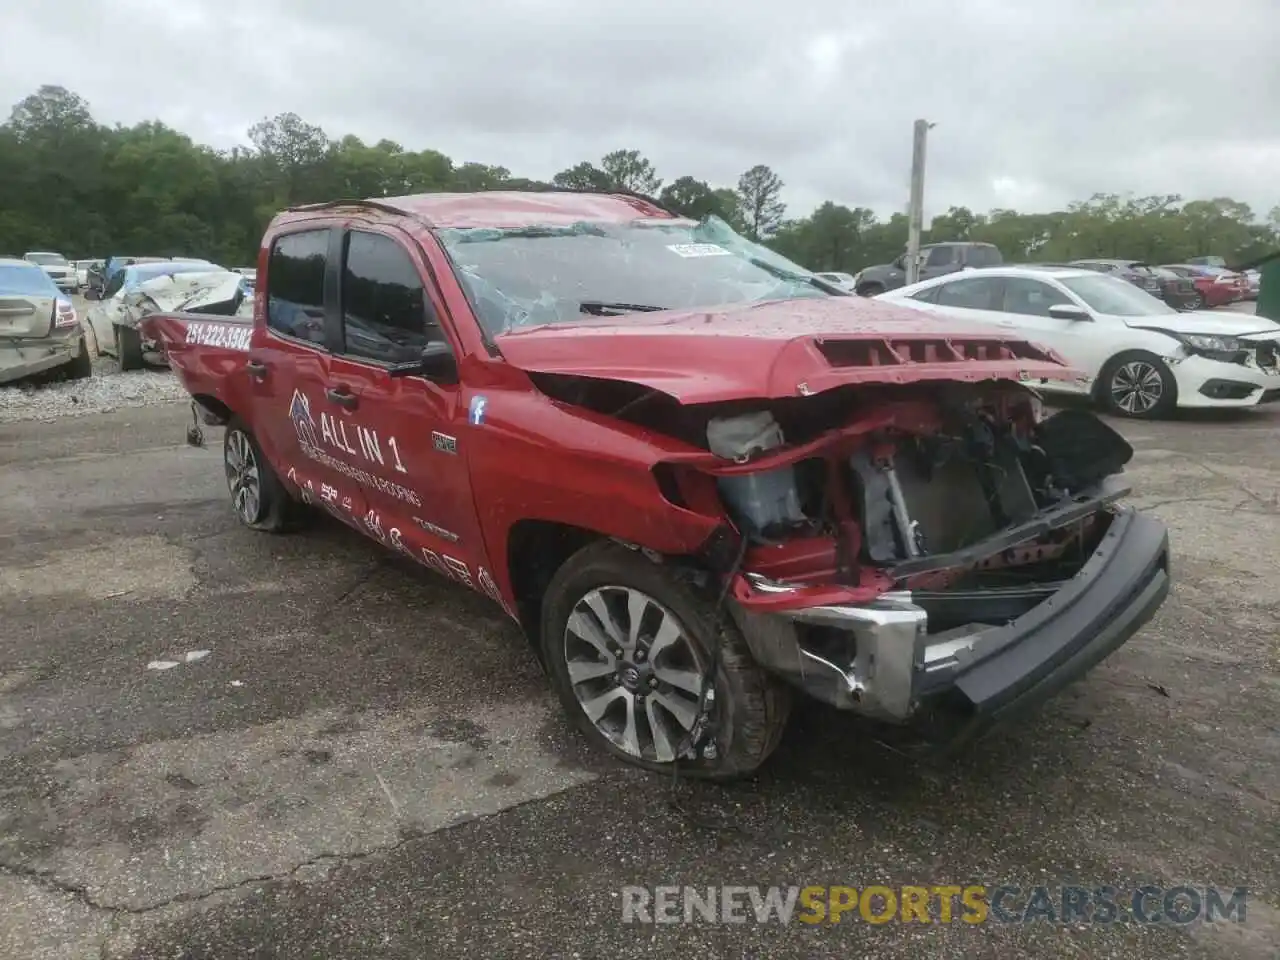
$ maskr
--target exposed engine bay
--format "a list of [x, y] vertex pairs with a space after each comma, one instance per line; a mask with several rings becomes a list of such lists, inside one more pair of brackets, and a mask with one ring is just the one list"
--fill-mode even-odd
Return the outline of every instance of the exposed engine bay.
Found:
[[[689, 450], [654, 467], [665, 497], [678, 507], [723, 518], [735, 544], [712, 545], [705, 562], [731, 581], [735, 616], [757, 660], [829, 704], [900, 722], [917, 715], [922, 696], [950, 681], [983, 650], [1004, 647], [1060, 603], [1118, 551], [1103, 544], [1127, 534], [1130, 514], [1113, 505], [1129, 491], [1117, 478], [1134, 453], [1123, 437], [1093, 414], [1068, 408], [1045, 418], [1036, 392], [1012, 381], [859, 386], [780, 401], [683, 405], [640, 388], [543, 377], [538, 385], [547, 392], [686, 442]], [[1110, 591], [1127, 589], [1114, 567], [1099, 574]], [[1082, 602], [1104, 617], [1106, 604], [1097, 590]], [[1167, 576], [1156, 570], [1143, 583], [1167, 590]], [[1143, 540], [1142, 548], [1153, 555], [1167, 555]], [[1078, 630], [1070, 642], [1089, 639]]]
[[[860, 584], [859, 568], [871, 567], [912, 584], [954, 582], [954, 565], [963, 564], [965, 551], [1005, 531], [1018, 531], [1046, 510], [1072, 503], [1076, 495], [1121, 472], [1134, 452], [1122, 436], [1088, 411], [1064, 410], [1044, 419], [1039, 395], [1027, 387], [1008, 382], [971, 385], [946, 383], [844, 388], [780, 401], [682, 405], [662, 394], [626, 383], [539, 375], [538, 387], [557, 398], [632, 422], [707, 451], [707, 456], [688, 455], [658, 470], [669, 497], [699, 512], [722, 512], [750, 543], [744, 570], [766, 578], [795, 583]], [[1042, 559], [1056, 548], [1050, 543], [1038, 552]], [[1075, 540], [1084, 533], [1078, 525], [1069, 532]], [[1117, 499], [1124, 491], [1112, 489], [1106, 499]]]

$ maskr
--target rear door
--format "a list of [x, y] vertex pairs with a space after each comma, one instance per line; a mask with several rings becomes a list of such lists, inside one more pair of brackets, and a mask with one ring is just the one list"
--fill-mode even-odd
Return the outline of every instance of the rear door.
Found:
[[303, 223], [273, 237], [268, 259], [265, 332], [254, 336], [244, 365], [252, 402], [252, 428], [274, 468], [309, 502], [319, 502], [338, 517], [355, 526], [366, 510], [357, 464], [353, 464], [345, 437], [335, 428], [346, 411], [329, 389], [332, 359], [326, 340], [326, 315], [337, 310], [336, 291], [328, 281], [327, 266], [340, 255], [341, 230], [326, 224]]
[[442, 307], [416, 240], [394, 227], [352, 225], [346, 234], [339, 278], [340, 323], [329, 387], [347, 396], [340, 423], [344, 439], [366, 473], [363, 482], [368, 508], [365, 525], [375, 537], [447, 577], [499, 599], [486, 556], [465, 458], [466, 400], [459, 382], [438, 382], [421, 375], [391, 375], [392, 367], [418, 359], [431, 341], [449, 342], [457, 358], [458, 344], [441, 323]]
[[49, 337], [53, 328], [57, 291], [47, 274], [39, 267], [0, 265], [0, 337], [8, 339], [32, 339]]

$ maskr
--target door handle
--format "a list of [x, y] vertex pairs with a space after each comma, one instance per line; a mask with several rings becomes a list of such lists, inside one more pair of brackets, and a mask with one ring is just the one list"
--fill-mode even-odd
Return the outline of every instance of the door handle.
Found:
[[356, 395], [350, 392], [349, 388], [344, 385], [336, 388], [326, 388], [325, 395], [329, 400], [345, 409], [352, 410], [358, 406], [358, 399]]
[[251, 377], [260, 380], [265, 379], [268, 369], [266, 364], [256, 360], [248, 360], [245, 364], [245, 368]]

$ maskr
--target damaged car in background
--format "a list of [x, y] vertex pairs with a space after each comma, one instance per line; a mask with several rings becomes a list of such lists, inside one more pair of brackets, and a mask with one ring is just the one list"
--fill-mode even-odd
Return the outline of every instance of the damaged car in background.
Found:
[[82, 379], [91, 375], [91, 360], [80, 321], [72, 302], [59, 288], [46, 270], [28, 260], [0, 258], [0, 386], [29, 378], [61, 374], [71, 379]]
[[864, 717], [876, 737], [886, 724], [937, 748], [961, 745], [1036, 706], [1117, 649], [1152, 617], [1170, 590], [1168, 536], [1161, 522], [1120, 504], [1131, 446], [1086, 410], [1045, 415], [1035, 384], [1079, 377], [1060, 356], [1019, 336], [852, 295], [735, 232], [719, 218], [689, 221], [638, 195], [548, 191], [425, 195], [298, 207], [275, 217], [263, 242], [261, 289], [252, 326], [160, 311], [143, 319], [144, 335], [161, 341], [202, 422], [223, 425], [223, 464], [235, 517], [255, 530], [287, 531], [316, 509], [494, 602], [522, 626], [572, 722], [603, 751], [648, 769], [727, 779], [754, 771], [778, 746], [795, 691]]
[[100, 353], [116, 357], [122, 371], [140, 369], [149, 359], [157, 364], [165, 362], [155, 343], [144, 338], [137, 325], [142, 318], [155, 311], [181, 311], [219, 316], [251, 315], [252, 299], [247, 298], [241, 274], [204, 261], [166, 261], [128, 265], [113, 276], [99, 300], [93, 303], [86, 318]]

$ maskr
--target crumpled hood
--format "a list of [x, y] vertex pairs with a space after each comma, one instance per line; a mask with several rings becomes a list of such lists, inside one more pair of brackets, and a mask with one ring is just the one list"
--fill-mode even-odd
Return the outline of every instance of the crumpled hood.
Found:
[[1250, 314], [1225, 311], [1190, 311], [1171, 315], [1134, 318], [1125, 318], [1126, 325], [1134, 328], [1162, 330], [1185, 334], [1200, 334], [1237, 337], [1248, 339], [1272, 340], [1280, 336], [1280, 324]]
[[1082, 375], [1051, 350], [991, 329], [857, 296], [761, 302], [697, 312], [666, 311], [513, 330], [494, 339], [505, 360], [525, 371], [627, 381], [645, 385], [687, 403], [808, 395], [852, 383], [905, 383], [933, 380], [973, 381], [999, 379], [1028, 381], [1075, 379]]
[[199, 312], [200, 308], [234, 301], [241, 290], [242, 278], [237, 272], [220, 271], [196, 272], [159, 276], [144, 282], [124, 297], [126, 307], [139, 308], [145, 313], [156, 311], [188, 311]]

